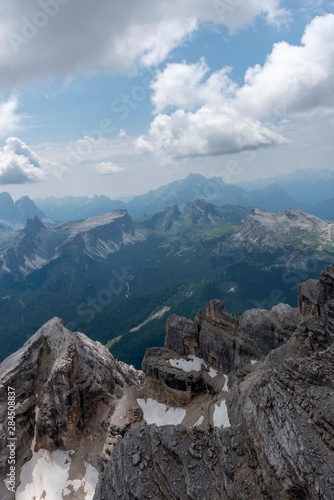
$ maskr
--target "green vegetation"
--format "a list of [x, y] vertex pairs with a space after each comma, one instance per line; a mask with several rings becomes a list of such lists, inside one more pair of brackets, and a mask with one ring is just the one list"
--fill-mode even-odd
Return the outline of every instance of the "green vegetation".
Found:
[[[178, 314], [191, 318], [213, 298], [221, 299], [229, 311], [234, 314], [254, 307], [269, 308], [279, 302], [287, 302], [295, 307], [298, 283], [306, 279], [318, 277], [326, 262], [315, 260], [315, 264], [309, 272], [301, 273], [273, 265], [284, 252], [278, 250], [268, 253], [237, 254], [233, 251], [217, 251], [217, 245], [226, 242], [233, 231], [241, 223], [246, 211], [238, 207], [225, 208], [225, 219], [214, 218], [215, 224], [188, 223], [184, 222], [171, 230], [155, 229], [146, 229], [148, 237], [145, 241], [123, 247], [105, 260], [93, 260], [85, 255], [63, 255], [29, 276], [24, 280], [3, 279], [0, 283], [0, 315], [1, 321], [2, 359], [17, 349], [45, 322], [55, 316], [62, 317], [66, 326], [76, 331], [81, 331], [106, 345], [116, 357], [140, 368], [142, 359], [147, 347], [163, 345], [168, 314]], [[162, 316], [148, 322], [136, 331], [130, 332], [163, 306], [171, 309]], [[139, 227], [152, 219], [148, 217], [142, 219]], [[117, 289], [111, 287], [112, 282]]]

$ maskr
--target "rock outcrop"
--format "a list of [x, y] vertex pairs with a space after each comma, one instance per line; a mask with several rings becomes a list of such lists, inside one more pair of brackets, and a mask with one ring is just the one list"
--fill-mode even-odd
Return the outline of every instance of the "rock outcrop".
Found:
[[188, 320], [177, 316], [172, 316], [168, 319], [166, 335], [166, 347], [174, 351], [180, 355], [189, 354], [194, 354], [202, 358], [216, 368], [220, 369], [225, 373], [235, 372], [239, 376], [243, 376], [247, 371], [245, 366], [253, 360], [261, 359], [263, 355], [255, 343], [240, 330], [239, 325], [239, 317], [234, 317], [227, 312], [222, 303], [216, 300], [213, 300], [208, 303], [206, 312], [200, 310], [195, 321]]
[[[126, 365], [116, 362], [108, 350], [100, 344], [92, 341], [80, 333], [73, 333], [66, 329], [59, 318], [55, 318], [46, 324], [16, 353], [7, 358], [0, 366], [0, 478], [5, 480], [9, 453], [8, 442], [7, 397], [8, 387], [15, 389], [16, 413], [16, 468], [18, 472], [41, 448], [50, 452], [58, 450], [76, 450], [76, 462], [90, 463], [99, 471], [103, 466], [103, 460], [107, 460], [111, 449], [124, 429], [141, 418], [140, 414], [136, 417], [124, 409], [122, 420], [116, 427], [113, 421], [113, 415], [117, 406], [129, 389], [140, 385], [141, 373]], [[16, 487], [19, 482], [19, 475], [16, 475]]]
[[[238, 375], [227, 396], [228, 415], [232, 426], [223, 428], [172, 426], [159, 428], [152, 426], [129, 432], [115, 448], [97, 487], [94, 500], [112, 498], [126, 500], [134, 499], [224, 499], [331, 500], [334, 496], [334, 327], [334, 265], [323, 272], [318, 283], [312, 282], [312, 294], [301, 287], [299, 301], [300, 312], [281, 306], [273, 310], [277, 328], [283, 327], [289, 332], [285, 338], [277, 338], [274, 329], [271, 343], [284, 342], [281, 346], [268, 353], [263, 362], [257, 362], [253, 368], [246, 370], [247, 363], [237, 363], [235, 352], [241, 352], [241, 358], [256, 354], [253, 350], [254, 340], [246, 343], [235, 322], [217, 302], [211, 303], [205, 315], [202, 311], [195, 322], [175, 317], [169, 318], [166, 340], [167, 346], [177, 348], [180, 356], [191, 357], [190, 350], [215, 364], [218, 370], [229, 369]], [[266, 323], [269, 327], [272, 317], [260, 313], [256, 320], [264, 330]], [[251, 315], [236, 320], [245, 330]], [[268, 338], [263, 344], [263, 349], [269, 350]], [[310, 295], [316, 308], [310, 308]], [[210, 355], [211, 349], [216, 349], [214, 356]], [[246, 373], [241, 377], [242, 367]], [[204, 341], [204, 335], [211, 340]], [[150, 360], [150, 350], [146, 359]]]
[[[52, 461], [54, 453], [60, 453], [69, 477], [58, 498], [92, 499], [95, 490], [94, 500], [159, 500], [235, 500], [299, 500], [333, 500], [334, 494], [334, 265], [322, 272], [319, 282], [309, 281], [300, 287], [298, 310], [282, 304], [269, 311], [251, 311], [232, 317], [218, 300], [210, 301], [205, 312], [200, 310], [195, 321], [172, 315], [167, 322], [166, 347], [148, 350], [143, 363], [144, 374], [116, 361], [106, 348], [81, 334], [67, 331], [58, 317], [47, 323], [15, 354], [6, 359], [0, 366], [0, 475], [5, 480], [9, 456], [7, 400], [9, 386], [16, 392], [17, 469], [21, 471], [16, 483], [20, 483], [16, 499], [21, 500], [35, 496], [47, 499], [46, 489], [32, 492], [28, 488], [42, 459]], [[0, 496], [10, 498], [0, 481]]]
[[243, 313], [240, 318], [239, 327], [244, 334], [253, 339], [259, 348], [266, 354], [288, 341], [296, 329], [301, 319], [301, 315], [297, 309], [292, 307], [287, 304], [278, 304], [269, 311], [262, 309], [251, 309]]

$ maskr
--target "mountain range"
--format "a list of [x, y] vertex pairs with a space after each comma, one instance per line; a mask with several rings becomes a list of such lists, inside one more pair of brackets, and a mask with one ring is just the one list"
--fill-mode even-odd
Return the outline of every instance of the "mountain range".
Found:
[[[49, 218], [58, 221], [66, 221], [80, 219], [100, 215], [118, 209], [127, 209], [130, 215], [135, 218], [145, 214], [150, 215], [161, 211], [170, 206], [177, 205], [181, 210], [188, 203], [199, 199], [203, 199], [217, 206], [229, 204], [252, 208], [256, 207], [266, 210], [279, 211], [291, 208], [297, 209], [321, 216], [326, 219], [333, 220], [333, 204], [331, 200], [334, 187], [334, 172], [330, 170], [300, 170], [292, 174], [250, 183], [240, 183], [239, 185], [227, 184], [219, 177], [207, 178], [200, 174], [191, 174], [187, 177], [138, 196], [127, 202], [112, 200], [106, 196], [82, 197], [47, 198], [34, 200], [37, 206], [46, 213]], [[326, 202], [322, 209], [320, 214], [318, 204]]]
[[243, 207], [230, 205], [218, 207], [204, 200], [197, 200], [180, 209], [175, 205], [153, 215], [146, 215], [134, 221], [124, 209], [105, 215], [72, 222], [65, 222], [49, 227], [36, 218], [28, 220], [26, 226], [0, 257], [0, 310], [3, 351], [3, 357], [19, 347], [37, 328], [40, 321], [45, 322], [52, 316], [62, 316], [69, 328], [82, 330], [92, 338], [106, 344], [118, 358], [139, 367], [146, 347], [163, 344], [164, 322], [167, 313], [194, 315], [212, 296], [222, 300], [233, 313], [254, 307], [270, 308], [281, 301], [294, 305], [296, 290], [303, 279], [315, 277], [324, 266], [332, 262], [334, 253], [333, 224], [296, 210], [288, 210], [278, 213], [255, 209], [250, 212]]
[[[220, 301], [212, 300], [191, 319], [173, 314], [167, 320], [164, 346], [147, 349], [141, 371], [116, 360], [104, 346], [81, 333], [68, 330], [60, 318], [54, 317], [41, 327], [23, 346], [0, 364], [0, 439], [3, 445], [0, 450], [0, 496], [5, 499], [23, 500], [34, 498], [76, 498], [84, 500], [101, 500], [105, 499], [218, 500], [224, 499], [265, 500], [332, 499], [334, 494], [333, 410], [334, 270], [333, 264], [322, 272], [319, 280], [309, 280], [301, 284], [298, 295], [298, 309], [282, 303], [269, 310], [253, 309], [241, 315], [232, 316]], [[11, 408], [15, 408], [15, 440]], [[16, 457], [14, 470], [9, 467], [12, 458]]]
[[47, 218], [43, 211], [37, 207], [33, 201], [28, 196], [24, 196], [14, 202], [10, 194], [6, 192], [2, 192], [0, 195], [0, 223], [8, 227], [8, 230], [16, 230], [21, 229], [25, 226], [27, 219], [36, 216], [41, 220], [47, 220]]

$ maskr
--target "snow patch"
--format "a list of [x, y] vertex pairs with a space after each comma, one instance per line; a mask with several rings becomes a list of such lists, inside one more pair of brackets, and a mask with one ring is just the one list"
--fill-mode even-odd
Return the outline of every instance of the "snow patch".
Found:
[[211, 378], [215, 378], [218, 374], [217, 370], [213, 369], [215, 368], [210, 367], [209, 371], [209, 375]]
[[35, 431], [31, 446], [32, 458], [22, 467], [20, 475], [20, 484], [16, 492], [16, 500], [40, 499], [53, 500], [58, 500], [68, 495], [77, 493], [81, 487], [84, 495], [79, 497], [85, 500], [92, 500], [98, 480], [99, 474], [97, 470], [89, 464], [85, 464], [86, 469], [84, 478], [79, 480], [68, 480], [71, 463], [71, 455], [74, 451], [67, 451], [57, 450], [51, 453], [45, 449], [41, 449], [35, 453], [35, 448], [37, 433], [37, 424], [40, 409], [36, 406], [35, 413]]
[[228, 415], [227, 408], [225, 401], [221, 401], [220, 405], [216, 403], [213, 415], [213, 424], [215, 427], [219, 427], [219, 428], [223, 426], [225, 428], [230, 427], [230, 423]]
[[141, 399], [137, 399], [137, 401], [142, 410], [146, 421], [148, 425], [152, 424], [156, 424], [157, 426], [172, 425], [177, 425], [181, 423], [186, 415], [186, 410], [182, 408], [167, 407], [166, 405], [158, 402], [151, 398], [146, 399], [148, 400]]
[[86, 469], [84, 478], [80, 480], [68, 480], [71, 463], [71, 455], [74, 451], [67, 451], [57, 450], [51, 453], [45, 449], [40, 449], [21, 469], [20, 479], [21, 483], [18, 488], [16, 494], [16, 500], [40, 499], [44, 498], [47, 500], [58, 500], [70, 494], [76, 494], [80, 488], [83, 494], [80, 498], [87, 500], [92, 500], [98, 480], [99, 472], [91, 465], [85, 463]]
[[198, 426], [202, 424], [204, 420], [204, 416], [202, 414], [197, 421], [194, 425], [194, 426]]
[[197, 371], [201, 371], [203, 364], [206, 368], [206, 364], [203, 359], [199, 358], [194, 355], [189, 355], [188, 360], [182, 358], [180, 359], [171, 359], [169, 360], [170, 364], [172, 367], [179, 368], [186, 372]]
[[251, 365], [253, 365], [257, 363], [259, 361], [257, 360], [251, 360]]

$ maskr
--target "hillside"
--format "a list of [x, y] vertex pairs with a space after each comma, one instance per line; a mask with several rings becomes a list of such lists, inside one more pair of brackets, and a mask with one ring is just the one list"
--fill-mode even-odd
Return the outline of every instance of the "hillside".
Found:
[[1, 260], [0, 307], [3, 348], [3, 357], [19, 347], [38, 327], [40, 321], [45, 322], [54, 316], [62, 316], [69, 329], [81, 329], [93, 339], [106, 344], [118, 358], [139, 367], [146, 347], [163, 344], [166, 313], [192, 316], [213, 296], [223, 301], [232, 313], [258, 307], [270, 309], [280, 301], [294, 306], [297, 287], [302, 280], [315, 277], [333, 258], [333, 237], [331, 225], [313, 216], [294, 211], [275, 213], [257, 210], [249, 214], [245, 209], [229, 205], [219, 208], [205, 201], [197, 201], [187, 205], [183, 210], [173, 207], [134, 222], [124, 210], [77, 222], [63, 223], [51, 228], [44, 226], [37, 218], [30, 220], [11, 248], [4, 253]]

